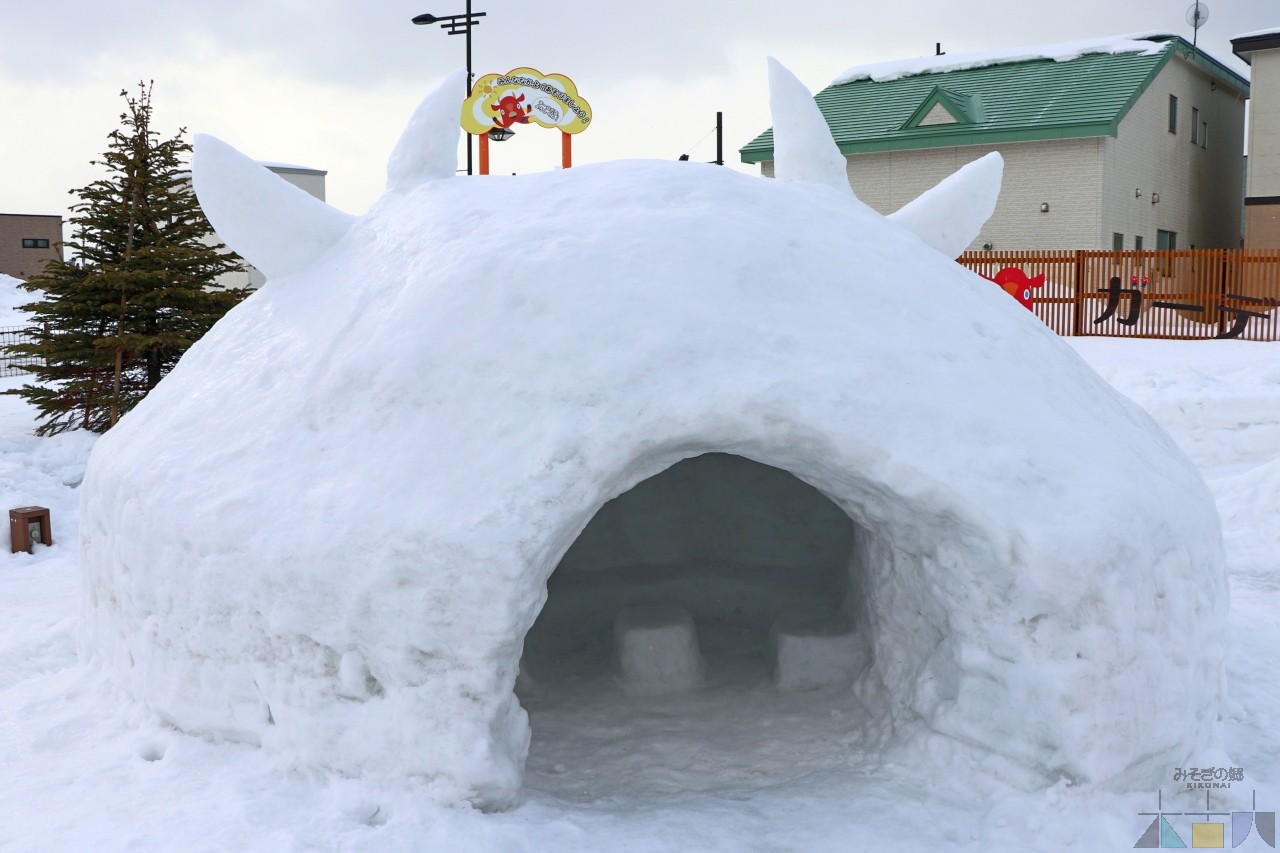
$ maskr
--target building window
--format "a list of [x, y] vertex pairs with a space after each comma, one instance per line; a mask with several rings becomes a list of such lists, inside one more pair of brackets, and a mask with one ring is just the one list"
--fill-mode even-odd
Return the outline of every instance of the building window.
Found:
[[26, 249], [31, 248], [37, 248], [48, 249], [50, 246], [50, 241], [45, 238], [22, 238], [22, 248]]
[[1173, 251], [1177, 249], [1177, 236], [1176, 232], [1161, 230], [1157, 230], [1157, 249], [1162, 251], [1166, 250]]
[[1191, 142], [1193, 145], [1199, 143], [1199, 129], [1200, 125], [1199, 116], [1199, 111], [1196, 107], [1192, 109], [1191, 126]]
[[1124, 247], [1124, 237], [1123, 233], [1118, 233], [1113, 233], [1113, 251], [1123, 251]]
[[1201, 122], [1200, 145], [1203, 148], [1207, 148], [1209, 126], [1207, 122]]
[[1178, 100], [1176, 96], [1170, 94], [1169, 99], [1168, 122], [1168, 132], [1177, 134], [1177, 112]]
[[1143, 237], [1140, 235], [1135, 235], [1134, 242], [1134, 247], [1135, 251], [1143, 251]]

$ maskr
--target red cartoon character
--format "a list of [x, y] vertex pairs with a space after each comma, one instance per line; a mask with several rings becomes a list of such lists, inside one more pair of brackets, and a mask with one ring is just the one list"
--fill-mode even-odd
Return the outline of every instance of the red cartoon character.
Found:
[[1032, 289], [1042, 287], [1045, 282], [1046, 277], [1043, 273], [1033, 278], [1028, 278], [1026, 274], [1018, 268], [1008, 267], [997, 272], [994, 278], [987, 279], [995, 282], [1006, 292], [1013, 296], [1025, 307], [1029, 310], [1034, 310], [1034, 306], [1031, 293]]
[[528, 123], [528, 115], [531, 111], [531, 107], [524, 107], [521, 103], [525, 98], [524, 94], [514, 96], [508, 94], [499, 100], [497, 104], [490, 108], [499, 114], [493, 119], [496, 127], [505, 129], [517, 123]]

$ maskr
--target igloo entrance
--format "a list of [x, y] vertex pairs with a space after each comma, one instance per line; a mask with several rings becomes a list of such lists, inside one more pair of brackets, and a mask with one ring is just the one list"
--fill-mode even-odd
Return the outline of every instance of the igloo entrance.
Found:
[[525, 640], [517, 693], [534, 729], [525, 784], [565, 795], [592, 796], [640, 787], [661, 791], [711, 788], [746, 779], [769, 784], [791, 773], [798, 755], [810, 752], [813, 763], [846, 765], [864, 710], [850, 687], [871, 661], [863, 608], [865, 532], [818, 490], [785, 471], [730, 454], [710, 453], [681, 461], [606, 504], [595, 515], [549, 577], [547, 602]]

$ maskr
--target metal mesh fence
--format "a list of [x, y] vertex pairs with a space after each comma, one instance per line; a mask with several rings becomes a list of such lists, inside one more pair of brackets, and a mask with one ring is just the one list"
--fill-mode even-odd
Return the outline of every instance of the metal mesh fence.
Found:
[[11, 345], [25, 343], [30, 340], [28, 328], [20, 326], [0, 327], [0, 377], [20, 375], [27, 372], [27, 366], [37, 363], [39, 359], [34, 356], [22, 356], [11, 354], [7, 348]]

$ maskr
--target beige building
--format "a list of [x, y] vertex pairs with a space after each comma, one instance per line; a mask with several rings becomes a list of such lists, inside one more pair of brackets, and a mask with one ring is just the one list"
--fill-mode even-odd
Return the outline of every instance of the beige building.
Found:
[[0, 273], [27, 281], [40, 273], [49, 261], [62, 259], [62, 216], [53, 215], [0, 214]]
[[1271, 30], [1240, 36], [1232, 40], [1233, 52], [1252, 67], [1252, 93], [1249, 109], [1249, 163], [1245, 195], [1245, 243], [1248, 248], [1280, 248], [1280, 26]]
[[[1090, 49], [1071, 44], [982, 56], [936, 56], [883, 79], [854, 72], [815, 96], [847, 161], [849, 180], [858, 197], [881, 213], [892, 213], [965, 164], [996, 150], [1006, 160], [1003, 187], [996, 211], [970, 249], [1131, 249], [1237, 247], [1242, 242], [1243, 119], [1250, 86], [1245, 79], [1175, 35], [1137, 39], [1102, 39]], [[742, 150], [744, 162], [760, 162], [763, 174], [772, 175], [772, 136], [767, 131]]]

